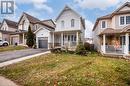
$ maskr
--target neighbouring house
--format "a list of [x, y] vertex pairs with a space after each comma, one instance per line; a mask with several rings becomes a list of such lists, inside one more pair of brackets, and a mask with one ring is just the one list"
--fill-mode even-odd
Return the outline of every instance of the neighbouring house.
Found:
[[28, 31], [29, 26], [30, 26], [33, 32], [34, 32], [42, 28], [46, 27], [48, 29], [52, 29], [53, 28], [53, 24], [48, 21], [50, 20], [46, 21], [48, 20], [44, 21], [40, 21], [39, 19], [32, 16], [24, 12], [23, 11], [22, 17], [21, 15], [19, 22], [18, 20], [18, 25], [17, 23], [18, 28], [15, 32], [11, 34], [11, 38], [15, 38], [15, 41], [14, 42], [19, 44], [20, 45], [26, 45], [26, 34]]
[[105, 16], [101, 17], [97, 19], [93, 29], [93, 42], [96, 50], [102, 53], [103, 54], [109, 55], [110, 54], [117, 55], [121, 55], [125, 56], [129, 55], [130, 49], [130, 2], [127, 2], [113, 12], [112, 13]]
[[17, 29], [17, 23], [13, 21], [6, 19], [5, 18], [1, 24], [0, 29], [0, 39], [3, 40], [8, 41], [11, 45], [12, 43], [12, 41], [10, 37], [12, 33], [14, 33]]
[[36, 34], [36, 39], [37, 47], [40, 48], [49, 48], [47, 49], [54, 48], [60, 48], [64, 49], [66, 48], [74, 50], [78, 44], [80, 40], [81, 41], [83, 42], [85, 41], [84, 37], [85, 33], [85, 22], [83, 18], [75, 11], [69, 7], [67, 6], [65, 6], [63, 10], [62, 10], [58, 16], [55, 21], [55, 24], [53, 21], [49, 23], [50, 22], [44, 21], [42, 22], [44, 23], [51, 26], [51, 27], [55, 27], [53, 28], [40, 28], [35, 32]]
[[34, 31], [38, 28], [35, 27], [35, 23], [40, 21], [40, 20], [24, 12], [23, 13], [19, 20], [17, 25], [18, 27], [17, 31], [16, 31], [13, 33], [11, 35], [12, 40], [16, 40], [12, 42], [22, 45], [26, 45], [26, 34], [28, 31], [29, 24], [32, 30], [33, 31]]

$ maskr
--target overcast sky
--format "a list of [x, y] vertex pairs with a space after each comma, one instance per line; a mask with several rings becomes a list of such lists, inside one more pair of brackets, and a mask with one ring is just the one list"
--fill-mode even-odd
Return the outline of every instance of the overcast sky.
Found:
[[47, 19], [51, 19], [55, 20], [55, 19], [64, 7], [66, 5], [68, 5], [75, 10], [86, 19], [86, 37], [89, 38], [91, 37], [91, 34], [93, 26], [97, 18], [104, 15], [108, 14], [112, 12], [116, 9], [121, 5], [126, 2], [130, 0], [15, 0], [15, 15], [13, 16], [8, 16], [4, 17], [0, 15], [0, 21], [4, 20], [3, 19], [3, 18], [7, 18], [15, 21], [18, 21], [22, 13], [22, 12], [26, 12], [33, 16], [34, 16], [40, 19], [41, 20]]

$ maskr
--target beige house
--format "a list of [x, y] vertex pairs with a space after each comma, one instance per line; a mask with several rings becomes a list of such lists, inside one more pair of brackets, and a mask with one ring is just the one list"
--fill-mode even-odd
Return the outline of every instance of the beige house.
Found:
[[30, 26], [33, 32], [34, 32], [40, 28], [46, 27], [50, 29], [50, 28], [54, 28], [53, 25], [48, 21], [53, 21], [51, 20], [40, 21], [37, 17], [36, 19], [35, 17], [28, 14], [24, 12], [23, 13], [19, 20], [17, 25], [18, 27], [18, 29], [13, 33], [12, 33], [10, 37], [13, 38], [15, 38], [15, 41], [13, 41], [21, 45], [26, 45], [26, 34], [28, 30], [29, 26]]
[[[0, 29], [0, 40], [4, 40], [10, 42], [8, 43], [13, 44], [13, 42], [10, 37], [12, 33], [14, 33], [17, 29], [17, 23], [13, 21], [6, 19], [5, 18], [1, 24]], [[14, 39], [13, 37], [12, 39]]]
[[130, 2], [127, 2], [110, 14], [107, 15], [99, 18], [97, 19], [93, 29], [93, 42], [95, 46], [95, 49], [103, 54], [107, 54], [124, 55], [129, 55], [130, 49]]

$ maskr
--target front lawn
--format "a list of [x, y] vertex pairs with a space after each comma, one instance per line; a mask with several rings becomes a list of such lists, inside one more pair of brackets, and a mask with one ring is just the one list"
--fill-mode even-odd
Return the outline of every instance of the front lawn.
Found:
[[0, 71], [0, 75], [4, 76], [11, 79], [12, 80], [23, 86], [130, 86], [130, 61], [122, 60], [124, 59], [119, 59], [109, 58], [103, 57], [95, 53], [87, 56], [82, 56], [67, 54], [51, 54], [40, 56], [36, 58], [34, 58], [15, 64], [5, 67], [1, 68]]
[[24, 46], [17, 46], [9, 45], [11, 46], [0, 47], [0, 52], [8, 51], [19, 50], [26, 49], [28, 47]]

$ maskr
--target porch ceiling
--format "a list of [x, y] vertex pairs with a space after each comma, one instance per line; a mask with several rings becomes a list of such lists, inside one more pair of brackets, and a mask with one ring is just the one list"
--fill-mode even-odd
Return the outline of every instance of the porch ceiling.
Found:
[[102, 31], [99, 35], [99, 36], [105, 34], [109, 34], [107, 35], [113, 34], [111, 35], [115, 34], [128, 33], [130, 33], [130, 25], [127, 26], [121, 29], [118, 29], [108, 28]]
[[56, 31], [53, 33], [59, 33], [63, 32], [64, 33], [75, 32], [82, 32], [79, 30], [70, 30], [68, 31]]

